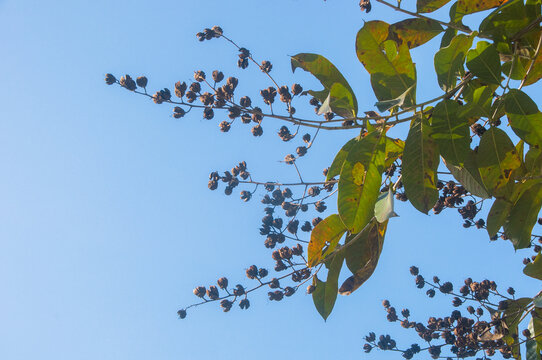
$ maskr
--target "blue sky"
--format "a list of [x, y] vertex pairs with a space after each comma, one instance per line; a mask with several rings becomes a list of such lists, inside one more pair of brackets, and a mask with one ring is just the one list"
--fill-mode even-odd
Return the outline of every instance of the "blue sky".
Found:
[[[460, 216], [453, 211], [430, 218], [401, 203], [398, 207], [399, 218], [392, 219], [377, 273], [355, 294], [340, 298], [327, 324], [318, 315], [309, 296], [300, 294], [280, 303], [268, 301], [264, 291], [254, 295], [251, 310], [223, 314], [215, 303], [197, 308], [183, 321], [177, 320], [176, 310], [195, 301], [193, 286], [213, 284], [220, 275], [249, 286], [243, 272], [252, 263], [272, 268], [272, 262], [257, 229], [264, 210], [257, 200], [244, 204], [236, 192], [230, 197], [206, 189], [209, 172], [226, 170], [245, 159], [254, 177], [263, 180], [296, 179], [293, 169], [278, 162], [299, 144], [283, 142], [274, 134], [282, 124], [270, 121], [264, 125], [264, 137], [256, 139], [239, 123], [227, 135], [218, 131], [219, 118], [205, 122], [197, 111], [178, 121], [171, 116], [171, 108], [104, 84], [104, 73], [147, 75], [150, 89], [172, 88], [175, 81], [191, 79], [194, 70], [218, 70], [240, 78], [240, 90], [257, 98], [256, 89], [269, 86], [264, 76], [253, 68], [242, 71], [236, 67], [237, 51], [224, 41], [198, 42], [194, 35], [202, 29], [219, 23], [227, 34], [260, 58], [273, 61], [275, 77], [288, 85], [297, 80], [307, 88], [318, 85], [306, 73], [291, 74], [288, 55], [311, 51], [325, 55], [345, 74], [356, 93], [362, 109], [372, 110], [375, 101], [366, 73], [355, 57], [354, 37], [366, 19], [384, 19], [389, 22], [401, 18], [375, 3], [370, 14], [361, 13], [355, 1], [286, 0], [190, 1], [26, 1], [0, 0], [0, 83], [0, 285], [0, 358], [8, 360], [37, 359], [274, 359], [281, 355], [302, 358], [369, 358], [362, 353], [363, 337], [368, 331], [406, 335], [397, 327], [390, 327], [380, 304], [385, 297], [424, 320], [449, 299], [429, 300], [415, 287], [407, 269], [414, 263], [427, 275], [458, 282], [468, 276], [480, 279], [490, 276], [504, 287], [513, 285], [527, 296], [536, 294], [535, 282], [521, 276], [521, 259], [531, 252], [515, 254], [509, 242], [490, 243], [485, 232], [462, 228]], [[300, 166], [306, 178], [319, 180], [343, 142], [357, 134], [323, 134]], [[437, 91], [431, 56], [418, 49], [414, 53], [419, 75], [418, 98], [427, 100]], [[396, 354], [376, 353], [371, 358], [388, 358]], [[334, 210], [334, 201], [329, 201], [328, 215]], [[439, 45], [436, 38], [427, 47]]]

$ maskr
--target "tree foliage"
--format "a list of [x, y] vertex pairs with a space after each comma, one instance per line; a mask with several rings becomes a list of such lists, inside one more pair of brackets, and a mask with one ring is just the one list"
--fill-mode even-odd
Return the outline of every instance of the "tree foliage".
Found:
[[[272, 253], [276, 272], [291, 271], [267, 281], [268, 270], [252, 266], [246, 276], [259, 282], [252, 290], [239, 285], [230, 292], [227, 281], [217, 284], [227, 293], [220, 295], [216, 286], [195, 289], [195, 294], [206, 302], [219, 300], [227, 312], [237, 300], [242, 308], [249, 308], [247, 294], [263, 286], [270, 286], [269, 299], [278, 300], [291, 295], [307, 281], [317, 310], [325, 320], [333, 310], [338, 294], [348, 295], [357, 290], [376, 270], [388, 226], [393, 226], [394, 200], [409, 201], [414, 209], [426, 214], [431, 210], [437, 214], [448, 208], [457, 208], [465, 221], [464, 226], [487, 229], [488, 238], [509, 240], [515, 250], [533, 248], [537, 254], [525, 260], [524, 275], [542, 280], [541, 247], [534, 243], [542, 237], [532, 233], [542, 206], [542, 115], [535, 100], [523, 90], [542, 79], [541, 43], [541, 0], [458, 0], [449, 6], [449, 20], [445, 21], [427, 16], [448, 4], [449, 0], [418, 0], [413, 10], [381, 0], [376, 0], [379, 6], [387, 6], [405, 15], [405, 19], [393, 24], [380, 20], [366, 21], [355, 37], [356, 56], [370, 76], [370, 83], [377, 101], [375, 110], [360, 114], [357, 98], [346, 78], [329, 59], [317, 54], [301, 53], [291, 57], [291, 70], [302, 69], [317, 78], [324, 89], [303, 91], [301, 85], [281, 86], [270, 74], [272, 66], [269, 61], [257, 62], [249, 51], [225, 36], [221, 28], [206, 29], [197, 35], [200, 41], [223, 37], [239, 50], [239, 67], [246, 68], [252, 63], [268, 76], [273, 86], [260, 91], [262, 107], [255, 106], [250, 96], [234, 97], [238, 80], [215, 70], [209, 80], [203, 71], [196, 71], [193, 84], [175, 83], [175, 101], [167, 88], [148, 95], [146, 78], [132, 79], [128, 74], [118, 79], [108, 73], [106, 81], [151, 98], [155, 103], [174, 104], [174, 117], [179, 118], [195, 108], [203, 109], [203, 118], [212, 119], [215, 111], [226, 110], [231, 120], [220, 122], [220, 129], [226, 133], [237, 119], [246, 124], [253, 123], [252, 135], [262, 136], [264, 118], [276, 118], [297, 128], [294, 133], [285, 125], [278, 132], [282, 140], [289, 141], [296, 137], [300, 128], [312, 129], [316, 133], [303, 135], [304, 145], [285, 157], [284, 162], [295, 167], [296, 160], [305, 155], [320, 132], [335, 130], [351, 132], [353, 138], [344, 144], [325, 172], [325, 179], [314, 182], [301, 181], [291, 184], [254, 181], [244, 162], [223, 174], [211, 173], [209, 187], [212, 191], [223, 181], [227, 196], [239, 185], [255, 185], [268, 191], [261, 202], [267, 206], [260, 233], [266, 237], [265, 246], [272, 249], [287, 240], [300, 242], [294, 247], [284, 246]], [[527, 360], [539, 359], [542, 348], [542, 302], [535, 296], [516, 299], [499, 293], [504, 302], [495, 309], [488, 296], [496, 290], [490, 282], [473, 288], [470, 281], [456, 302], [478, 301], [492, 316], [470, 345], [451, 342], [453, 353], [459, 357], [474, 356], [480, 349], [497, 348], [506, 356], [520, 357], [519, 345], [525, 344]], [[417, 70], [410, 50], [423, 45], [442, 34], [440, 47], [434, 50], [434, 68], [441, 94], [421, 102], [417, 87]], [[299, 219], [311, 204], [317, 213], [326, 210], [325, 201], [336, 194], [338, 213], [300, 223]], [[297, 117], [294, 105], [305, 95], [312, 96], [310, 103], [315, 108], [318, 119]], [[466, 16], [484, 11], [478, 30], [472, 30], [461, 22]], [[368, 336], [369, 348], [394, 349], [396, 345], [385, 338], [377, 342], [374, 336]], [[388, 133], [392, 127], [407, 127], [406, 138], [393, 138]], [[529, 332], [519, 338], [518, 324], [530, 316]], [[486, 219], [475, 219], [482, 203], [491, 207]], [[297, 228], [311, 235], [305, 251]], [[248, 202], [256, 191], [243, 190], [240, 197]], [[440, 357], [440, 347], [427, 348], [433, 358]], [[444, 293], [452, 292], [437, 281], [432, 286]], [[368, 12], [371, 8], [370, 1], [362, 0], [359, 6]], [[406, 358], [416, 353], [415, 349], [401, 350]], [[341, 285], [338, 280], [341, 273], [348, 273], [348, 277]], [[281, 286], [280, 281], [291, 279], [294, 286]], [[301, 194], [296, 196], [289, 187], [297, 187]], [[427, 285], [425, 280], [416, 278], [417, 284]], [[285, 111], [283, 116], [278, 111], [280, 102]], [[277, 214], [283, 210], [286, 221]], [[184, 308], [178, 315], [187, 316]]]

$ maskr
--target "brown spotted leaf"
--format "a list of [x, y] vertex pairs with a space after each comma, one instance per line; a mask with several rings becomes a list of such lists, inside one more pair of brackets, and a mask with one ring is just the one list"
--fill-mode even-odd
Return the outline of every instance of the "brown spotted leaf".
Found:
[[390, 25], [389, 30], [389, 38], [395, 40], [399, 43], [404, 43], [411, 49], [424, 44], [439, 34], [444, 30], [440, 24], [436, 21], [431, 19], [411, 18]]
[[448, 3], [451, 0], [418, 0], [417, 3], [417, 12], [420, 13], [429, 13], [437, 10]]
[[463, 16], [474, 13], [494, 8], [498, 7], [507, 2], [509, 0], [458, 0], [457, 5], [456, 14]]
[[418, 210], [426, 214], [434, 205], [438, 199], [437, 180], [437, 171], [440, 159], [437, 145], [435, 141], [430, 137], [431, 129], [426, 118], [419, 116], [413, 120], [405, 144], [405, 148], [402, 160], [402, 179], [407, 197], [414, 207]]

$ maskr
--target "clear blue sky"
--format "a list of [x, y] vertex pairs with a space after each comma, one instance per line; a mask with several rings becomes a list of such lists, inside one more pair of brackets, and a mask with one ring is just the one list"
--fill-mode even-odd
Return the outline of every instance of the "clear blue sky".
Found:
[[[375, 100], [368, 85], [368, 76], [355, 57], [354, 37], [365, 19], [400, 19], [377, 4], [369, 15], [360, 12], [356, 1], [287, 0], [187, 1], [42, 1], [0, 0], [0, 258], [0, 360], [222, 359], [332, 358], [401, 358], [398, 354], [378, 353], [367, 356], [362, 353], [363, 336], [369, 331], [406, 335], [398, 326], [390, 327], [379, 302], [388, 297], [397, 307], [408, 306], [417, 319], [424, 320], [443, 302], [427, 300], [414, 286], [407, 268], [416, 263], [426, 275], [459, 282], [467, 276], [482, 279], [490, 275], [503, 287], [512, 285], [529, 297], [538, 291], [533, 282], [520, 275], [522, 258], [531, 252], [515, 254], [509, 242], [490, 243], [484, 231], [462, 229], [460, 216], [453, 211], [429, 218], [402, 204], [396, 209], [401, 216], [391, 220], [381, 261], [375, 275], [351, 297], [341, 297], [326, 324], [318, 315], [309, 296], [300, 294], [280, 303], [268, 301], [264, 291], [254, 295], [248, 312], [236, 308], [226, 315], [214, 304], [197, 308], [183, 321], [177, 319], [176, 310], [197, 300], [191, 293], [194, 286], [213, 284], [220, 275], [249, 286], [243, 271], [253, 263], [271, 268], [272, 262], [257, 229], [264, 210], [257, 200], [244, 205], [236, 191], [232, 197], [207, 190], [207, 175], [214, 170], [226, 170], [245, 159], [255, 178], [265, 180], [296, 178], [292, 169], [278, 162], [299, 145], [283, 142], [274, 134], [281, 124], [267, 121], [262, 139], [253, 138], [248, 128], [237, 124], [228, 135], [217, 131], [221, 117], [205, 122], [197, 112], [177, 121], [166, 104], [159, 106], [119, 88], [104, 85], [104, 73], [147, 75], [150, 89], [172, 88], [175, 81], [190, 79], [194, 70], [219, 70], [240, 77], [240, 90], [256, 97], [255, 88], [268, 86], [264, 76], [253, 68], [242, 72], [236, 66], [237, 52], [223, 41], [199, 43], [193, 35], [205, 27], [220, 24], [226, 33], [251, 50], [257, 58], [272, 60], [275, 76], [288, 85], [297, 80], [310, 87], [317, 84], [306, 74], [291, 75], [288, 55], [313, 51], [327, 56], [347, 75], [363, 109], [371, 110]], [[299, 164], [307, 178], [317, 180], [343, 142], [356, 134], [341, 133], [322, 136], [310, 155]], [[418, 98], [429, 99], [436, 90], [431, 57], [419, 50], [413, 52], [419, 68]], [[331, 200], [328, 214], [335, 209]], [[439, 45], [436, 39], [428, 47]]]

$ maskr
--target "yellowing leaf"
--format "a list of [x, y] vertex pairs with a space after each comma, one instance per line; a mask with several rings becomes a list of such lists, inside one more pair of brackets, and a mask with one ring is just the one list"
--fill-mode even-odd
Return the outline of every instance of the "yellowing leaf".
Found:
[[[382, 131], [375, 131], [358, 140], [350, 150], [341, 170], [338, 187], [338, 205], [339, 215], [349, 231], [353, 233], [357, 233], [363, 229], [373, 216], [374, 212], [374, 206], [378, 196], [385, 164], [386, 146], [386, 137]], [[359, 184], [362, 179], [363, 183]]]
[[321, 102], [325, 101], [328, 95], [330, 96], [330, 107], [334, 112], [343, 117], [348, 118], [356, 116], [357, 112], [357, 101], [352, 89], [344, 77], [334, 65], [327, 59], [321, 55], [306, 53], [301, 53], [291, 57], [292, 72], [298, 67], [309, 72], [317, 78], [327, 91], [312, 92], [313, 96], [318, 97]]
[[[393, 40], [388, 40], [389, 30], [390, 25], [382, 21], [370, 21], [365, 23], [358, 33], [356, 39], [356, 50], [358, 58], [365, 68], [371, 75], [371, 82], [375, 95], [379, 101], [393, 100], [398, 98], [416, 83], [416, 72], [415, 67], [412, 61], [408, 47], [405, 43], [399, 45]], [[407, 107], [416, 104], [415, 89], [408, 93], [404, 101], [403, 105]]]
[[420, 13], [429, 13], [439, 9], [440, 8], [449, 2], [451, 0], [418, 0], [417, 3], [417, 12]]
[[333, 251], [346, 231], [346, 229], [338, 214], [333, 214], [322, 221], [315, 226], [311, 233], [311, 238], [308, 247], [308, 265], [312, 267], [318, 264], [324, 257], [323, 251], [326, 245], [328, 246], [326, 253], [328, 254]]
[[400, 43], [406, 43], [407, 47], [411, 49], [419, 46], [427, 42], [436, 36], [440, 34], [443, 30], [442, 26], [437, 21], [430, 19], [414, 18], [410, 18], [391, 25], [389, 29], [389, 38], [395, 40]]
[[521, 161], [513, 143], [505, 132], [499, 128], [493, 127], [484, 133], [480, 141], [477, 156], [477, 161], [481, 177], [486, 187], [490, 192], [494, 192], [498, 189], [506, 185], [510, 179], [513, 171], [521, 165]]

